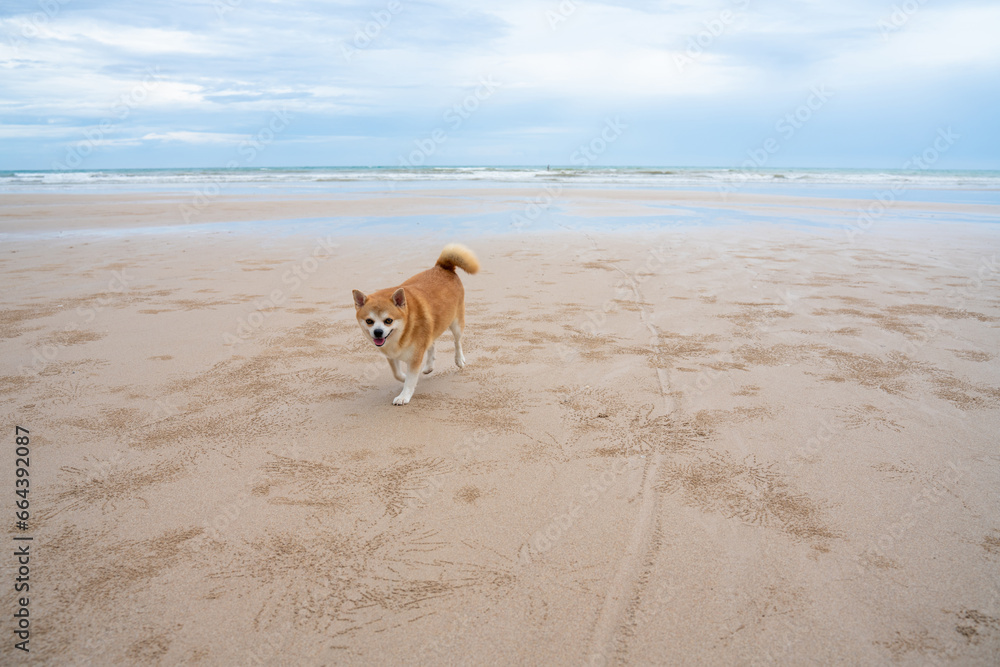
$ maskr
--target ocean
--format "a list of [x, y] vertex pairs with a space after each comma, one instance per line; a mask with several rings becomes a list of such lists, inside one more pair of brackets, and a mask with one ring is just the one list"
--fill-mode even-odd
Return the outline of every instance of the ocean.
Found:
[[17, 193], [75, 192], [84, 193], [162, 191], [195, 192], [208, 187], [224, 189], [232, 194], [333, 193], [387, 189], [424, 189], [428, 187], [475, 187], [536, 186], [545, 190], [563, 187], [716, 190], [723, 194], [738, 192], [873, 199], [890, 195], [897, 200], [932, 201], [955, 203], [1000, 204], [1000, 171], [894, 170], [853, 169], [772, 169], [620, 167], [490, 167], [470, 166], [406, 168], [392, 167], [324, 167], [204, 169], [122, 169], [43, 171], [0, 171], [0, 192]]

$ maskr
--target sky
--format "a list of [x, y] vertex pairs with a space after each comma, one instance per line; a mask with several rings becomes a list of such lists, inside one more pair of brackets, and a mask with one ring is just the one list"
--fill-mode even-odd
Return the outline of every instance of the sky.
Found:
[[987, 1], [903, 0], [725, 0], [702, 2], [543, 0], [484, 3], [395, 0], [312, 2], [213, 0], [148, 3], [78, 0], [7, 0], [0, 9], [0, 170], [219, 167], [512, 165], [1000, 169], [1000, 2]]

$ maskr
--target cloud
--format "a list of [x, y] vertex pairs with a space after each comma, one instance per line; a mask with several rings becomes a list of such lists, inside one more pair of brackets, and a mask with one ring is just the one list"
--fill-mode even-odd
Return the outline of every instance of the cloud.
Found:
[[55, 125], [27, 124], [0, 124], [0, 140], [7, 139], [60, 139], [73, 137], [79, 133], [77, 127], [71, 127]]
[[966, 67], [997, 68], [1000, 64], [1000, 45], [996, 28], [1000, 23], [1000, 6], [966, 6], [943, 8], [926, 5], [910, 14], [900, 11], [896, 4], [897, 10], [885, 11], [877, 20], [878, 38], [867, 41], [861, 48], [837, 54], [831, 58], [830, 71], [841, 75], [850, 74], [866, 79], [912, 79], [959, 71]]
[[191, 144], [215, 144], [234, 145], [246, 139], [245, 135], [211, 132], [175, 131], [168, 132], [153, 132], [145, 134], [141, 138], [145, 141], [152, 141], [171, 142]]
[[[681, 145], [656, 133], [699, 133], [691, 145], [704, 146], [706, 154], [740, 154], [815, 85], [830, 84], [838, 96], [811, 127], [835, 120], [837, 128], [865, 127], [866, 137], [884, 138], [878, 155], [901, 153], [900, 117], [915, 130], [942, 122], [975, 127], [982, 154], [1000, 154], [996, 135], [971, 100], [997, 98], [1000, 43], [992, 27], [1000, 24], [1000, 9], [990, 2], [915, 3], [917, 10], [892, 24], [893, 12], [904, 3], [724, 0], [717, 3], [545, 1], [515, 0], [483, 8], [456, 1], [401, 0], [262, 2], [219, 0], [136, 5], [115, 0], [51, 0], [48, 13], [28, 1], [0, 10], [0, 111], [9, 129], [0, 132], [0, 160], [7, 164], [65, 152], [61, 144], [102, 121], [113, 123], [116, 140], [152, 146], [218, 148], [257, 131], [275, 109], [285, 109], [296, 118], [276, 142], [299, 150], [303, 160], [395, 161], [395, 155], [444, 122], [443, 114], [473, 94], [485, 76], [502, 84], [452, 136], [438, 157], [455, 161], [495, 152], [501, 135], [511, 160], [563, 155], [570, 134], [584, 135], [608, 113], [651, 119], [641, 151], [628, 152], [628, 140], [616, 146], [621, 161], [657, 161], [651, 147]], [[843, 156], [803, 131], [788, 155]], [[664, 151], [661, 161], [694, 160], [698, 154]], [[938, 106], [913, 105], [932, 95]], [[328, 149], [305, 152], [309, 142]], [[134, 156], [154, 162], [158, 153]], [[329, 150], [346, 142], [351, 150]], [[24, 137], [39, 142], [29, 149]]]
[[140, 57], [153, 54], [211, 54], [215, 52], [215, 47], [209, 37], [182, 30], [159, 28], [146, 28], [95, 21], [68, 21], [46, 25], [39, 29], [38, 39], [62, 42], [68, 44], [85, 45], [90, 48], [101, 47], [113, 49], [122, 53]]

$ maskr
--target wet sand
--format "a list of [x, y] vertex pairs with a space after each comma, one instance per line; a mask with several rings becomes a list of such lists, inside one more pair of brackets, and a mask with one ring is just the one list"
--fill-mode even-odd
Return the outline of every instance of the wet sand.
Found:
[[[306, 201], [233, 197], [206, 207], [197, 226], [180, 225], [179, 195], [1, 197], [0, 410], [13, 448], [15, 424], [31, 432], [32, 662], [123, 664], [500, 664], [995, 663], [1000, 652], [1000, 265], [1000, 229], [986, 225], [880, 223], [852, 234], [855, 201], [729, 201], [726, 206], [807, 218], [818, 210], [847, 226], [683, 225], [643, 232], [601, 233], [588, 228], [497, 233], [497, 223], [457, 239], [434, 227], [404, 236], [344, 228], [336, 216], [458, 216], [509, 221], [534, 194], [505, 190], [361, 195]], [[349, 292], [391, 286], [432, 264], [444, 241], [461, 241], [476, 250], [484, 270], [467, 277], [466, 368], [453, 366], [450, 333], [438, 343], [436, 370], [422, 378], [408, 407], [390, 405], [399, 388], [383, 358], [358, 331]], [[565, 191], [558, 206], [565, 216], [592, 217], [597, 201], [619, 218], [644, 218], [649, 193]], [[947, 217], [953, 204], [901, 210]], [[319, 218], [308, 228], [281, 228], [281, 219]], [[8, 637], [0, 651], [5, 661], [21, 657]], [[13, 455], [0, 468], [13, 492]], [[0, 575], [13, 582], [15, 563], [7, 558]], [[685, 203], [663, 194], [654, 204]], [[10, 587], [3, 608], [16, 610]]]
[[971, 216], [994, 221], [1000, 218], [1000, 204], [928, 202], [894, 200], [886, 202], [850, 196], [840, 198], [752, 193], [739, 188], [692, 191], [642, 189], [569, 187], [559, 183], [541, 183], [535, 187], [512, 185], [490, 188], [464, 186], [449, 189], [397, 187], [369, 192], [350, 190], [318, 194], [271, 191], [254, 194], [230, 194], [232, 190], [205, 185], [189, 192], [6, 194], [0, 197], [0, 234], [73, 233], [175, 227], [197, 228], [206, 224], [321, 220], [325, 228], [353, 234], [358, 232], [353, 222], [345, 227], [344, 220], [419, 216], [456, 217], [473, 220], [500, 213], [499, 220], [478, 219], [479, 233], [504, 233], [553, 230], [546, 223], [550, 213], [566, 213], [578, 222], [594, 218], [637, 219], [672, 217], [688, 226], [707, 223], [694, 217], [696, 212], [733, 212], [732, 223], [751, 214], [757, 217], [816, 222], [868, 232], [905, 213], [926, 221], [940, 222], [948, 216]]

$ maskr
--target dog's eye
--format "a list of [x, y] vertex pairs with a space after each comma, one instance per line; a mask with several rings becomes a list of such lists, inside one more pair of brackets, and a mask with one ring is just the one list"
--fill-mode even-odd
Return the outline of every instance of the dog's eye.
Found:
[[384, 320], [384, 324], [387, 325], [391, 325], [392, 321], [393, 322], [392, 318], [387, 318]]
[[370, 325], [374, 324], [374, 322], [371, 318], [365, 320], [366, 324], [370, 326]]

